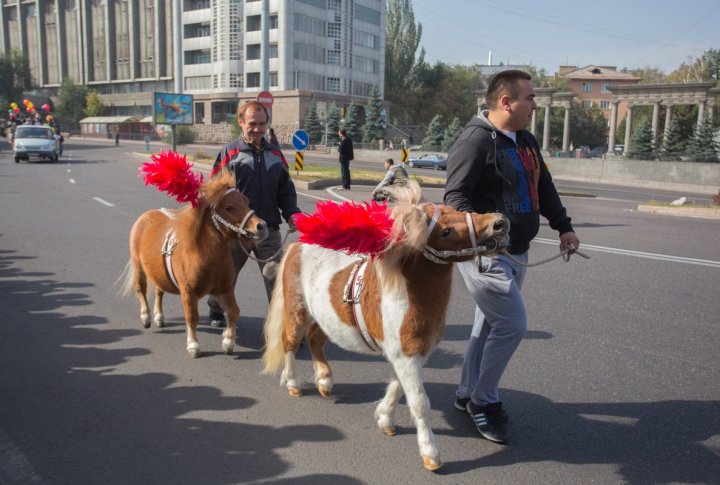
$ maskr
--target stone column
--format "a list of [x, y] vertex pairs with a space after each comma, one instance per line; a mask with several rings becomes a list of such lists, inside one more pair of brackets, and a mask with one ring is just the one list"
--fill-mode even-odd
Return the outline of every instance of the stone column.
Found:
[[623, 155], [626, 156], [629, 152], [632, 121], [632, 110], [633, 106], [630, 104], [628, 104], [626, 119], [626, 125], [624, 143], [624, 148]]
[[563, 138], [563, 143], [562, 147], [563, 151], [567, 151], [569, 147], [569, 132], [570, 112], [570, 108], [566, 106], [565, 111], [564, 117]]
[[530, 131], [533, 136], [538, 136], [536, 135], [537, 125], [537, 121], [536, 110], [533, 110], [532, 114], [531, 123], [531, 127]]
[[706, 100], [705, 102], [704, 100], [699, 102], [698, 107], [698, 117], [697, 121], [698, 127], [704, 121], [705, 117], [705, 112]]
[[545, 152], [549, 151], [550, 131], [550, 110], [551, 108], [549, 104], [545, 108], [544, 121], [543, 144], [543, 151]]
[[651, 126], [652, 132], [652, 146], [657, 149], [657, 138], [659, 119], [659, 110], [660, 106], [659, 102], [655, 102], [653, 105], [652, 122]]
[[611, 110], [609, 124], [609, 129], [608, 154], [614, 154], [615, 144], [616, 140], [617, 120], [617, 115], [618, 101], [612, 101], [611, 106]]
[[673, 105], [667, 105], [666, 108], [665, 124], [664, 131], [664, 136], [667, 137], [669, 130], [670, 124], [672, 120], [673, 110]]

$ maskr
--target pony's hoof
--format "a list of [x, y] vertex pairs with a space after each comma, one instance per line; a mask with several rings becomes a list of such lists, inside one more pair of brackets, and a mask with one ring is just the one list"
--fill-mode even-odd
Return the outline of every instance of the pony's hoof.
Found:
[[151, 324], [151, 321], [149, 316], [145, 315], [146, 316], [141, 315], [141, 323], [145, 329], [146, 329], [150, 328]]
[[435, 471], [441, 468], [442, 467], [442, 463], [438, 460], [433, 459], [429, 457], [423, 457], [423, 463], [426, 469], [430, 470], [431, 471]]
[[392, 426], [385, 426], [387, 427], [382, 427], [380, 428], [381, 432], [387, 436], [394, 436], [397, 434], [396, 429]]
[[223, 339], [222, 344], [222, 348], [223, 352], [227, 355], [232, 355], [234, 350], [234, 344], [233, 340], [229, 339]]
[[288, 387], [288, 394], [292, 397], [301, 397], [303, 394], [302, 390], [298, 388], [294, 387]]
[[329, 397], [331, 394], [331, 389], [328, 388], [324, 386], [318, 386], [318, 390], [320, 394], [324, 397]]
[[[165, 327], [164, 315], [156, 315], [154, 319], [154, 320], [156, 327], [161, 328]], [[148, 321], [148, 325], [149, 327], [149, 323]]]
[[197, 358], [201, 356], [201, 353], [199, 344], [195, 343], [193, 344], [188, 345], [187, 350], [189, 354], [192, 358]]
[[148, 319], [147, 321], [142, 322], [143, 326], [145, 329], [149, 329], [151, 327], [151, 323]]

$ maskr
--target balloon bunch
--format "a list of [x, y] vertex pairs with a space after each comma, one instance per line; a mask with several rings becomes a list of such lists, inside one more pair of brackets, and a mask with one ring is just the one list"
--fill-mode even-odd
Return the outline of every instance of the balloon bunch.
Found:
[[[39, 112], [31, 100], [24, 99], [22, 103], [24, 104], [25, 110], [33, 119], [35, 118], [42, 119], [42, 113], [45, 113], [44, 121], [51, 125], [55, 117], [51, 113], [51, 105], [48, 103], [43, 104], [40, 108]], [[12, 102], [8, 111], [9, 120], [19, 120], [21, 116], [21, 109], [16, 102]]]

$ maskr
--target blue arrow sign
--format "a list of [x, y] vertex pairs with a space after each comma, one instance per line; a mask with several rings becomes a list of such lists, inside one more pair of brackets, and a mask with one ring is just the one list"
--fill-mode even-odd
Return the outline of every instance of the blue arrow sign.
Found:
[[307, 131], [303, 130], [297, 130], [294, 134], [292, 138], [292, 144], [296, 150], [304, 150], [309, 144], [309, 135]]

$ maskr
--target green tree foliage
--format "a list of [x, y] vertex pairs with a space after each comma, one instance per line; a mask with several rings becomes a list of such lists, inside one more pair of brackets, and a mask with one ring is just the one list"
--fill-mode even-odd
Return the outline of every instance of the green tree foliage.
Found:
[[[176, 145], [186, 145], [190, 144], [194, 142], [196, 138], [196, 134], [191, 126], [183, 125], [177, 125], [175, 128]], [[163, 141], [169, 145], [172, 145], [172, 132], [168, 129], [163, 137]]]
[[71, 78], [67, 77], [63, 81], [59, 91], [58, 101], [58, 105], [56, 109], [58, 116], [65, 124], [69, 124], [75, 129], [79, 128], [79, 121], [86, 116], [86, 105], [85, 105], [88, 88], [82, 85], [76, 84]]
[[[584, 108], [577, 103], [573, 103], [570, 114], [570, 123], [569, 130], [570, 142], [576, 147], [585, 145], [592, 148], [606, 144], [608, 132], [607, 121], [598, 108]], [[549, 147], [554, 150], [562, 148], [564, 124], [564, 108], [555, 108], [551, 110], [550, 140]], [[539, 108], [536, 113], [537, 125], [536, 135], [541, 145], [544, 131], [544, 108]]]
[[445, 131], [445, 125], [442, 116], [439, 114], [433, 117], [428, 126], [426, 132], [427, 134], [422, 143], [423, 148], [429, 150], [437, 150], [442, 149]]
[[720, 81], [720, 50], [712, 48], [703, 53], [700, 57], [693, 59], [689, 56], [687, 62], [683, 63], [667, 77], [668, 82], [681, 83], [712, 81]]
[[377, 86], [373, 86], [370, 92], [370, 96], [365, 111], [365, 123], [363, 141], [365, 143], [372, 143], [378, 140], [385, 138], [385, 130], [381, 114], [382, 105]]
[[314, 99], [310, 104], [309, 110], [304, 125], [304, 129], [309, 133], [309, 143], [314, 145], [320, 143], [324, 134], [324, 128], [321, 124], [318, 118], [317, 109]]
[[91, 89], [87, 93], [85, 100], [86, 104], [86, 108], [85, 111], [88, 116], [101, 116], [105, 111], [106, 107], [103, 103], [98, 94], [96, 90]]
[[[393, 107], [393, 117], [403, 123], [407, 123], [412, 114], [411, 107], [407, 104], [413, 99], [408, 96], [412, 83], [413, 70], [416, 65], [416, 55], [422, 35], [422, 26], [419, 22], [416, 25], [411, 0], [388, 0], [387, 5], [385, 57], [385, 97]], [[420, 50], [419, 63], [424, 59], [424, 50]]]
[[362, 139], [363, 115], [361, 111], [361, 107], [355, 103], [351, 103], [347, 108], [343, 126], [351, 140], [355, 143], [357, 143]]
[[663, 136], [659, 156], [660, 160], [675, 160], [679, 159], [679, 154], [684, 152], [686, 140], [681, 133], [681, 128], [676, 118], [671, 118], [670, 122]]
[[702, 122], [698, 124], [693, 135], [688, 142], [687, 147], [687, 154], [690, 160], [698, 162], [718, 162], [718, 155], [720, 148], [716, 139], [716, 133], [709, 118], [706, 117]]
[[643, 120], [642, 122], [632, 134], [631, 141], [628, 154], [630, 158], [640, 160], [651, 160], [655, 159], [655, 151], [652, 140], [652, 130], [651, 123], [647, 120]]
[[340, 118], [339, 109], [337, 104], [333, 104], [328, 111], [327, 116], [327, 136], [326, 145], [336, 145], [339, 140], [338, 134], [340, 127]]
[[447, 127], [444, 132], [442, 146], [444, 151], [448, 151], [455, 142], [462, 132], [464, 127], [461, 123], [458, 117], [454, 117], [451, 122]]
[[32, 89], [32, 81], [28, 62], [21, 52], [16, 50], [11, 53], [0, 56], [0, 108], [8, 109], [10, 103], [15, 102], [22, 108], [23, 93]]

